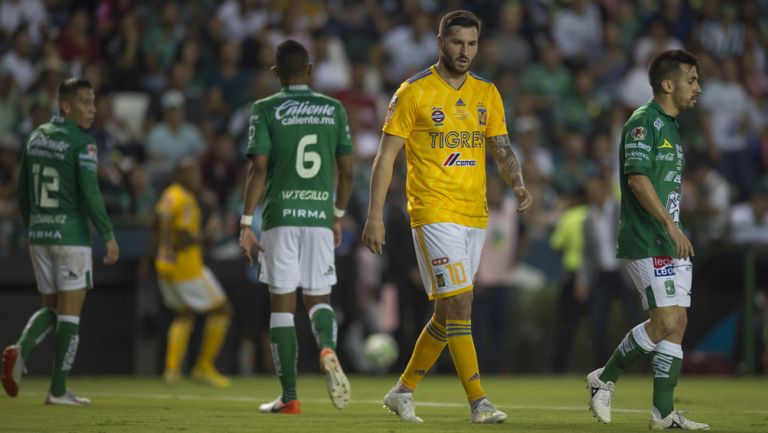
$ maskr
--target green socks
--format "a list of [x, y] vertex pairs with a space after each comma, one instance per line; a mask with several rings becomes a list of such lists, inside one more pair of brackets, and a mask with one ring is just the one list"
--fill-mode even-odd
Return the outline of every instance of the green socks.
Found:
[[74, 362], [77, 351], [79, 340], [79, 324], [80, 318], [77, 316], [63, 315], [59, 315], [56, 332], [54, 363], [52, 379], [50, 390], [52, 395], [57, 397], [64, 394], [66, 390], [66, 380]]
[[653, 404], [654, 412], [658, 412], [659, 419], [665, 419], [674, 409], [674, 389], [677, 383], [681, 371], [683, 354], [681, 346], [682, 345], [663, 340], [656, 347], [652, 355], [652, 363], [654, 375], [653, 388]]
[[270, 338], [271, 342], [273, 359], [276, 373], [278, 376], [283, 390], [282, 401], [286, 402], [297, 399], [296, 386], [296, 360], [298, 351], [296, 333], [294, 325], [293, 313], [276, 313], [272, 312], [270, 318]]
[[616, 382], [619, 376], [624, 370], [649, 352], [653, 351], [656, 346], [648, 336], [644, 327], [644, 322], [629, 331], [607, 362], [599, 378], [605, 382]]
[[327, 304], [316, 304], [310, 309], [309, 314], [311, 321], [313, 334], [320, 350], [327, 348], [335, 350], [337, 337], [337, 325], [335, 313], [331, 306]]
[[21, 348], [21, 355], [23, 360], [27, 360], [32, 350], [53, 330], [57, 320], [57, 316], [54, 310], [47, 308], [41, 308], [31, 315], [17, 343]]

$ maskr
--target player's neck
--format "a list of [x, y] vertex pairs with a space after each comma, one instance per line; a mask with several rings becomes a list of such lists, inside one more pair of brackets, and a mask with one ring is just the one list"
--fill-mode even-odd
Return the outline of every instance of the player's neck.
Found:
[[664, 113], [674, 118], [676, 118], [679, 113], [679, 109], [675, 105], [670, 96], [666, 95], [660, 96], [654, 96], [653, 98], [662, 109]]
[[439, 59], [436, 65], [435, 64], [435, 69], [440, 77], [448, 84], [455, 89], [459, 89], [463, 84], [466, 80], [467, 73], [461, 73], [457, 74], [449, 70], [444, 66]]

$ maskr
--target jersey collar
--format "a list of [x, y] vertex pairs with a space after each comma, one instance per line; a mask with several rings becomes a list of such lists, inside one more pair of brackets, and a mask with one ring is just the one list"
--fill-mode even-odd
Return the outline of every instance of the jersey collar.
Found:
[[455, 88], [448, 83], [438, 72], [436, 68], [436, 63], [429, 67], [432, 72], [442, 84], [452, 91], [456, 92], [461, 91], [469, 78], [469, 73], [465, 73], [466, 77], [465, 80], [459, 88]]
[[649, 102], [648, 106], [650, 107], [662, 115], [671, 120], [676, 121], [676, 118], [667, 114], [664, 110], [658, 103], [655, 99], [652, 98]]
[[294, 84], [282, 87], [282, 91], [286, 93], [306, 93], [311, 91], [310, 87], [306, 84]]
[[78, 126], [79, 127], [74, 121], [66, 117], [58, 115], [53, 115], [50, 120], [50, 123], [66, 126], [64, 127], [74, 127]]

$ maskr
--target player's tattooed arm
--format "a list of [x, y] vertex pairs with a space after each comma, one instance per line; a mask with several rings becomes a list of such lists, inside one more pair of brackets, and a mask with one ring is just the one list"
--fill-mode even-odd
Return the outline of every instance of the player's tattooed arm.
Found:
[[526, 188], [523, 179], [521, 166], [512, 148], [508, 136], [505, 134], [486, 138], [486, 144], [490, 150], [497, 164], [499, 173], [506, 183], [513, 188], [513, 192], [518, 201], [518, 212], [521, 213], [525, 212], [532, 206], [533, 200], [531, 193]]
[[514, 188], [525, 187], [520, 164], [513, 150], [508, 136], [505, 134], [486, 138], [486, 144], [490, 150], [497, 164], [498, 168], [500, 174], [507, 184]]

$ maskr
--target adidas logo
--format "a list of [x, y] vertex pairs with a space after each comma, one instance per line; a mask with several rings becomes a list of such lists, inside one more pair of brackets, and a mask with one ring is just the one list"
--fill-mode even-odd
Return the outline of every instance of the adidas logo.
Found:
[[479, 373], [476, 372], [476, 373], [472, 375], [469, 379], [469, 383], [470, 382], [474, 381], [479, 380]]
[[327, 271], [324, 274], [324, 276], [330, 276], [334, 274], [334, 268], [331, 264], [331, 266], [329, 266]]
[[456, 103], [455, 105], [458, 106], [465, 106], [465, 104], [462, 99], [459, 98]]
[[590, 393], [593, 398], [600, 389], [599, 387], [590, 387]]
[[416, 370], [415, 373], [416, 374], [420, 376], [424, 376], [426, 375], [426, 371], [424, 370]]
[[672, 421], [671, 425], [667, 428], [670, 429], [683, 429], [683, 427], [675, 421]]

